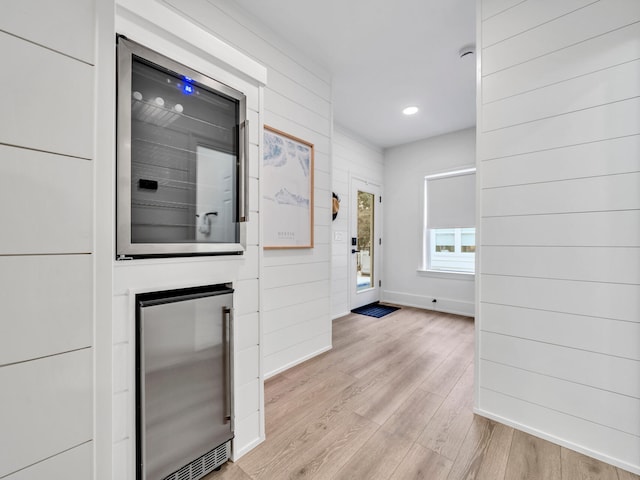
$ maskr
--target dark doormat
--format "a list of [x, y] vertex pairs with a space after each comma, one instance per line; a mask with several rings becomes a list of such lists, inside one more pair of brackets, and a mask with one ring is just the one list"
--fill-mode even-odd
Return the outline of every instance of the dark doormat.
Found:
[[350, 312], [373, 317], [380, 318], [397, 310], [401, 308], [387, 305], [382, 305], [378, 302], [375, 302], [352, 310]]

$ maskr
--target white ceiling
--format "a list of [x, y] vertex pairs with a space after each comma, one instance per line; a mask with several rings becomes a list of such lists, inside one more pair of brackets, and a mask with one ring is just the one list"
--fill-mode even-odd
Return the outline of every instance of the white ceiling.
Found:
[[[243, 8], [255, 16], [264, 24], [332, 74], [334, 121], [377, 146], [389, 147], [469, 127], [475, 125], [475, 55], [459, 58], [459, 51], [463, 46], [475, 43], [475, 0], [250, 0], [234, 0]], [[403, 116], [400, 110], [409, 105], [417, 105], [421, 112], [411, 117]]]

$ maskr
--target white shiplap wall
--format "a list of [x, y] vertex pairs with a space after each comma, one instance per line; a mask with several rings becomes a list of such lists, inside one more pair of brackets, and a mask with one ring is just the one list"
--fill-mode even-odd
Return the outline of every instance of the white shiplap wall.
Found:
[[386, 280], [383, 284], [382, 298], [389, 302], [471, 316], [474, 316], [474, 276], [468, 275], [434, 273], [421, 271], [423, 259], [424, 176], [466, 168], [475, 165], [475, 129], [471, 128], [387, 149], [385, 153], [384, 173], [386, 194], [383, 203], [385, 219], [384, 235]]
[[3, 3], [0, 9], [0, 47], [3, 69], [0, 99], [4, 112], [0, 117], [0, 217], [2, 221], [0, 247], [0, 386], [0, 477], [10, 480], [20, 480], [44, 476], [54, 479], [84, 480], [93, 476], [93, 437], [93, 193], [94, 1], [68, 0], [54, 3], [37, 0]]
[[383, 186], [383, 153], [381, 149], [371, 145], [343, 127], [335, 126], [333, 136], [333, 157], [332, 180], [333, 190], [338, 196], [340, 200], [340, 208], [336, 220], [332, 222], [332, 247], [331, 266], [332, 270], [331, 289], [331, 315], [333, 319], [349, 313], [351, 308], [350, 299], [349, 271], [351, 258], [350, 231], [349, 219], [351, 206], [350, 191], [350, 184], [351, 178], [362, 179], [379, 186]]
[[315, 186], [314, 236], [315, 244], [313, 249], [264, 251], [261, 272], [261, 295], [263, 330], [263, 374], [268, 377], [331, 347], [330, 296], [330, 272], [331, 126], [332, 118], [330, 75], [311, 63], [291, 45], [285, 43], [248, 13], [229, 0], [165, 0], [168, 4], [225, 42], [266, 66], [268, 70], [268, 81], [264, 91], [264, 123], [314, 144], [315, 160], [314, 178]]
[[481, 227], [477, 411], [640, 474], [640, 100], [640, 3], [636, 0], [574, 0], [563, 2], [500, 0], [479, 0], [481, 73], [478, 106], [478, 143]]

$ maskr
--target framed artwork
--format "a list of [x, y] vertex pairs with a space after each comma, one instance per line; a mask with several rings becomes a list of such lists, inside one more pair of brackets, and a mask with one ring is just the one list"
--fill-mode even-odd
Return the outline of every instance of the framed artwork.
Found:
[[263, 240], [265, 249], [313, 248], [313, 234], [314, 184], [313, 180], [314, 164], [314, 148], [312, 144], [281, 131], [265, 125], [263, 134], [264, 138], [263, 165], [262, 174]]

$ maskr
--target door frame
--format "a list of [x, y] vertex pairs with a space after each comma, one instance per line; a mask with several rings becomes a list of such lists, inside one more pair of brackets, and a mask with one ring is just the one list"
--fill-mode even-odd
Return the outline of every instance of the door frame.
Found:
[[[348, 248], [347, 253], [349, 259], [347, 263], [349, 288], [349, 310], [380, 300], [380, 282], [382, 270], [382, 245], [380, 240], [382, 231], [382, 211], [381, 204], [382, 186], [374, 181], [357, 176], [350, 176], [349, 183], [350, 200]], [[357, 290], [357, 255], [351, 251], [358, 248], [351, 245], [351, 239], [357, 236], [357, 194], [359, 190], [374, 194], [374, 236], [373, 275], [373, 287], [359, 292]]]

